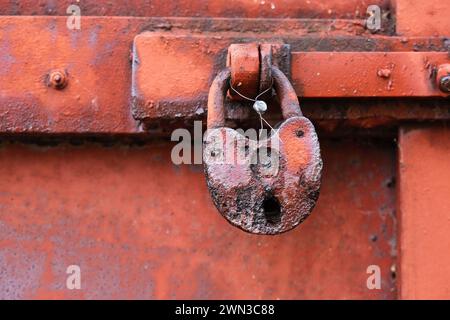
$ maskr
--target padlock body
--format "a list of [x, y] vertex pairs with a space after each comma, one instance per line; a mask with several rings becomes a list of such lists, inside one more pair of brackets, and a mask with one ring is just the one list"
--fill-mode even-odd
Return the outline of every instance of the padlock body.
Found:
[[319, 142], [313, 125], [307, 118], [299, 116], [286, 119], [271, 136], [263, 140], [252, 140], [229, 128], [223, 127], [208, 130], [204, 138], [203, 158], [207, 184], [214, 203], [218, 210], [231, 224], [240, 228], [245, 231], [256, 234], [279, 234], [295, 228], [310, 215], [318, 199], [320, 187], [322, 168]]

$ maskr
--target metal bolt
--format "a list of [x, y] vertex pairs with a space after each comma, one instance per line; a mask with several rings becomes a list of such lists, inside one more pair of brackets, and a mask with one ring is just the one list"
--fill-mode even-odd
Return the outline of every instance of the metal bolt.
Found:
[[66, 72], [60, 70], [51, 71], [48, 77], [48, 85], [53, 88], [56, 89], [60, 90], [66, 87], [68, 82], [67, 76]]
[[439, 86], [442, 92], [443, 91], [445, 93], [450, 93], [450, 75], [448, 75], [440, 78], [439, 82]]

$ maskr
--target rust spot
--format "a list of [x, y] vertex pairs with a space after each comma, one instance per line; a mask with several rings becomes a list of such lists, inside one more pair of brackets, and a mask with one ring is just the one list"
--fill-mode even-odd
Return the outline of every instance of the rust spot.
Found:
[[379, 69], [377, 72], [377, 76], [383, 78], [390, 78], [391, 74], [392, 71], [390, 69], [384, 68], [383, 69]]

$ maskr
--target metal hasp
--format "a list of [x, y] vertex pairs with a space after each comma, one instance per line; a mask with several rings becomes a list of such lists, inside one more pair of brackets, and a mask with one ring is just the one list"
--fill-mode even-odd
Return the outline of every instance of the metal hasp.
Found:
[[[266, 65], [275, 65], [288, 76], [297, 95], [310, 100], [325, 101], [320, 99], [399, 99], [447, 98], [450, 94], [443, 90], [441, 84], [436, 84], [436, 70], [449, 62], [448, 52], [440, 51], [415, 51], [412, 43], [420, 43], [421, 39], [411, 39], [407, 43], [400, 37], [381, 37], [373, 40], [373, 48], [356, 51], [313, 51], [318, 49], [309, 45], [309, 39], [282, 37], [278, 39], [287, 39], [287, 43], [279, 43], [272, 39], [275, 43], [264, 43], [270, 39], [243, 34], [239, 39], [225, 33], [219, 37], [210, 37], [181, 33], [176, 35], [160, 32], [143, 32], [134, 38], [134, 56], [132, 71], [132, 106], [134, 118], [150, 128], [156, 123], [179, 120], [200, 119], [205, 117], [205, 108], [209, 87], [214, 75], [226, 66], [225, 61], [231, 69], [231, 79], [233, 86], [239, 88], [240, 92], [253, 97], [267, 85], [271, 70]], [[358, 106], [358, 113], [363, 117], [373, 117], [368, 103]], [[311, 109], [306, 105], [303, 109], [313, 118], [319, 108]], [[386, 107], [389, 114], [384, 117], [394, 118], [398, 116], [391, 107]], [[243, 117], [230, 112], [228, 118], [242, 120]], [[414, 111], [412, 103], [408, 103], [406, 113], [410, 114]], [[377, 114], [382, 116], [382, 106], [377, 104]], [[231, 92], [231, 101], [242, 100]], [[161, 61], [163, 68], [153, 61]], [[350, 100], [341, 106], [342, 111]], [[353, 44], [356, 40], [352, 38], [349, 42]], [[326, 114], [331, 112], [328, 107]]]
[[[266, 43], [241, 43], [239, 44], [231, 44], [228, 49], [227, 62], [227, 67], [229, 67], [231, 72], [231, 84], [234, 88], [238, 89], [240, 93], [246, 96], [255, 97], [260, 93], [268, 90], [273, 85], [272, 80], [272, 66], [275, 65], [282, 71], [288, 75], [290, 71], [290, 46], [286, 44]], [[229, 91], [230, 95], [233, 100], [242, 100], [241, 96], [237, 95], [234, 91]]]
[[318, 199], [321, 181], [322, 165], [319, 142], [313, 125], [307, 118], [303, 117], [295, 91], [286, 76], [278, 68], [273, 66], [271, 72], [275, 89], [279, 99], [284, 120], [270, 136], [260, 140], [253, 140], [232, 129], [225, 126], [225, 114], [224, 101], [233, 72], [228, 67], [217, 75], [212, 84], [209, 92], [207, 130], [204, 139], [203, 159], [207, 183], [212, 198], [219, 212], [233, 225], [251, 233], [269, 235], [280, 234], [296, 227], [309, 216]]

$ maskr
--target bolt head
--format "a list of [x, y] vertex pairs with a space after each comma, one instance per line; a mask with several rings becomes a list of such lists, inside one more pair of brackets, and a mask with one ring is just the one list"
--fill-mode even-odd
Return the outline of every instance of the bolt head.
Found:
[[67, 76], [65, 72], [60, 70], [51, 71], [48, 77], [48, 85], [53, 88], [56, 89], [60, 90], [66, 87], [68, 81]]
[[450, 93], [450, 75], [446, 75], [448, 76], [441, 77], [439, 82], [439, 86], [441, 90], [442, 91], [446, 93]]

